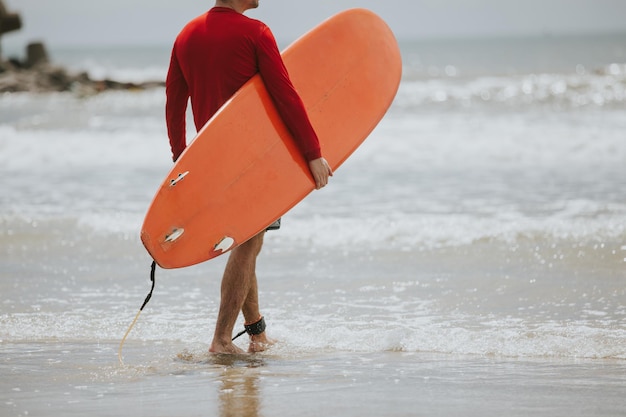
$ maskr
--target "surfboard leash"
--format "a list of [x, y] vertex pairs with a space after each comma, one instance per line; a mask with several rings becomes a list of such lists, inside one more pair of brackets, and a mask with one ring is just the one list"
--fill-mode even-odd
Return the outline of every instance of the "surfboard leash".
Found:
[[156, 263], [154, 260], [151, 265], [150, 279], [151, 281], [151, 288], [143, 303], [122, 339], [118, 351], [118, 358], [120, 365], [124, 365], [123, 361], [122, 352], [123, 346], [128, 335], [136, 323], [142, 311], [147, 304], [150, 300], [152, 296], [155, 286], [155, 277]]

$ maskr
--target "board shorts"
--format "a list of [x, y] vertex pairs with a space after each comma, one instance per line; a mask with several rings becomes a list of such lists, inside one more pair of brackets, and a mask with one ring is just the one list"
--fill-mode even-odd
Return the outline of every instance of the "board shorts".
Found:
[[281, 223], [281, 218], [278, 218], [277, 220], [266, 228], [266, 231], [276, 230], [280, 229]]

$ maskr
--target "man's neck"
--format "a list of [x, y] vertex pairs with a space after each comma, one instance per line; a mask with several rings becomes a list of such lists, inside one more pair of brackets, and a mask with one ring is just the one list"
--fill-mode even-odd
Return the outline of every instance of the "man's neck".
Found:
[[238, 12], [238, 13], [242, 13], [246, 10], [240, 6], [239, 2], [231, 0], [216, 0], [215, 7], [221, 7], [230, 8]]

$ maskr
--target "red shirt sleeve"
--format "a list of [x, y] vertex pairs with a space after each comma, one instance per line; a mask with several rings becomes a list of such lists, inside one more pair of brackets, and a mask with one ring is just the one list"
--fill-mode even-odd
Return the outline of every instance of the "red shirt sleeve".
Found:
[[257, 55], [259, 72], [269, 93], [273, 100], [282, 119], [294, 138], [307, 162], [321, 157], [321, 150], [318, 138], [310, 122], [304, 105], [299, 95], [292, 84], [273, 35], [269, 28], [265, 27], [262, 31], [258, 45]]
[[176, 46], [174, 46], [171, 57], [170, 64], [166, 80], [166, 120], [169, 139], [174, 161], [176, 161], [180, 155], [186, 149], [186, 114], [187, 106], [190, 94], [189, 89], [182, 72], [176, 54]]

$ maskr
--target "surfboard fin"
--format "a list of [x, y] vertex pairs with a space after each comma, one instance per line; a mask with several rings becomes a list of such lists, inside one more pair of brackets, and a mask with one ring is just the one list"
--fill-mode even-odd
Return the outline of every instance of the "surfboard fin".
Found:
[[184, 229], [182, 228], [174, 228], [170, 234], [165, 236], [165, 242], [172, 242], [176, 240], [184, 233]]
[[235, 242], [234, 239], [226, 235], [223, 239], [214, 246], [214, 250], [217, 251], [221, 251], [222, 253], [227, 251], [232, 247]]

